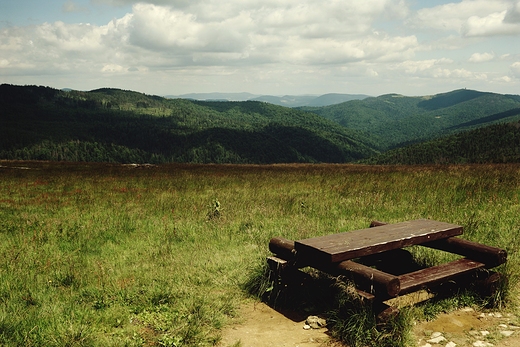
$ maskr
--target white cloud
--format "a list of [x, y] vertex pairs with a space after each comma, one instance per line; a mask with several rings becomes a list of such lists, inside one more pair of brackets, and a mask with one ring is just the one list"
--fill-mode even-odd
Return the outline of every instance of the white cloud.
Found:
[[505, 9], [504, 11], [492, 13], [484, 17], [474, 16], [469, 17], [463, 25], [461, 31], [462, 35], [467, 37], [482, 36], [511, 35], [520, 33], [520, 23], [511, 23], [505, 22], [505, 19], [507, 11]]
[[127, 71], [129, 69], [127, 69], [122, 66], [115, 64], [105, 64], [101, 70], [102, 72], [115, 73], [119, 73]]
[[486, 53], [476, 53], [472, 54], [470, 58], [469, 57], [469, 62], [476, 63], [486, 62], [490, 61], [494, 59], [495, 55], [494, 53], [490, 53], [484, 52]]
[[438, 70], [438, 66], [450, 65], [454, 62], [451, 59], [443, 58], [441, 59], [433, 59], [418, 61], [413, 61], [409, 60], [395, 65], [395, 69], [401, 70], [408, 74], [423, 74], [426, 72], [427, 75], [431, 75], [434, 68]]
[[418, 10], [416, 15], [410, 20], [411, 24], [417, 27], [438, 29], [440, 30], [459, 31], [468, 18], [475, 16], [486, 16], [493, 13], [502, 11], [510, 6], [510, 1], [502, 0], [464, 0], [460, 2], [444, 4], [430, 8], [426, 8]]
[[512, 80], [512, 78], [508, 76], [502, 76], [500, 77], [499, 77], [495, 79], [497, 82], [501, 82], [510, 83]]
[[516, 78], [520, 78], [520, 61], [518, 62], [516, 62], [511, 65], [510, 68], [512, 76]]
[[454, 61], [445, 57], [440, 59], [433, 59], [418, 61], [406, 61], [392, 66], [392, 69], [396, 71], [400, 71], [408, 75], [413, 75], [414, 77], [430, 79], [428, 78], [462, 81], [480, 81], [488, 79], [488, 75], [484, 73], [470, 71], [464, 68], [453, 68]]
[[[376, 19], [389, 16], [395, 18], [403, 15], [405, 7], [402, 1], [379, 0], [357, 0], [346, 3], [335, 1], [322, 3], [292, 0], [282, 3], [275, 1], [244, 1], [242, 6], [236, 6], [240, 0], [232, 0], [225, 2], [209, 1], [209, 5], [196, 2], [168, 2], [172, 6], [163, 6], [146, 3], [137, 3], [132, 8], [132, 12], [101, 26], [85, 24], [68, 24], [60, 21], [24, 27], [11, 27], [0, 31], [0, 48], [3, 60], [9, 62], [10, 68], [17, 67], [18, 71], [5, 71], [6, 62], [1, 65], [3, 74], [18, 73], [25, 68], [34, 69], [47, 74], [77, 71], [88, 73], [95, 71], [110, 72], [123, 72], [133, 66], [140, 66], [139, 71], [187, 68], [191, 66], [222, 66], [234, 69], [245, 64], [280, 64], [301, 65], [344, 64], [365, 60], [392, 61], [411, 58], [418, 44], [415, 36], [394, 36], [372, 30], [372, 24]], [[180, 9], [178, 5], [189, 6], [189, 11]], [[132, 3], [118, 0], [117, 4]], [[218, 6], [220, 11], [209, 10]]]
[[39, 40], [42, 46], [51, 47], [61, 51], [75, 51], [82, 52], [102, 49], [101, 39], [106, 33], [105, 27], [98, 27], [85, 24], [66, 24], [62, 22], [56, 22], [51, 24], [45, 23], [35, 28], [34, 34], [36, 35], [35, 40]]
[[457, 3], [450, 3], [428, 8], [421, 9], [408, 21], [413, 27], [428, 29], [429, 28], [446, 31], [454, 31], [458, 32], [465, 37], [471, 37], [505, 35], [514, 35], [520, 33], [520, 2], [508, 0], [464, 0]]

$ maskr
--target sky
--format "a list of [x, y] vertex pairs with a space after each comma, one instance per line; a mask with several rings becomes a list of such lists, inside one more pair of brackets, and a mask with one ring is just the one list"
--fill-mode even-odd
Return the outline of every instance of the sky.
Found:
[[463, 88], [507, 94], [520, 94], [520, 0], [466, 0], [458, 1], [428, 0], [69, 0], [0, 0], [0, 82], [19, 85], [39, 85], [86, 90], [108, 87], [132, 90], [155, 95], [181, 95], [186, 93], [233, 92], [247, 92], [255, 94], [288, 95], [337, 93], [378, 95], [396, 93], [409, 96], [430, 95]]

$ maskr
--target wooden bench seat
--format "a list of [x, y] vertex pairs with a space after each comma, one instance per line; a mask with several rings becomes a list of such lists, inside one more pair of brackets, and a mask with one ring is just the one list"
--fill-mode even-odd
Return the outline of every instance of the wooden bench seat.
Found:
[[398, 277], [400, 284], [400, 290], [399, 295], [402, 295], [414, 292], [424, 288], [429, 287], [472, 272], [478, 269], [484, 268], [486, 264], [464, 258], [440, 265], [427, 268], [399, 276]]

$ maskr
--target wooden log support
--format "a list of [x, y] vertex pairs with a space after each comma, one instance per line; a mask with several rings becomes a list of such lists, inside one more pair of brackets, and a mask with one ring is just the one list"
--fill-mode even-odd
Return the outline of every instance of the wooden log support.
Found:
[[[487, 268], [492, 268], [505, 263], [507, 260], [507, 251], [496, 247], [489, 246], [455, 237], [450, 237], [448, 238], [432, 241], [421, 244], [423, 246], [456, 254], [460, 255], [473, 260], [484, 263]], [[388, 224], [380, 221], [372, 221], [369, 227], [378, 227]]]
[[470, 259], [484, 263], [487, 268], [492, 268], [505, 263], [507, 260], [507, 251], [496, 247], [489, 246], [474, 242], [454, 237], [425, 243], [424, 242], [423, 246], [461, 255]]
[[495, 295], [499, 290], [501, 281], [503, 280], [503, 276], [499, 273], [492, 271], [484, 271], [476, 276], [475, 285], [476, 283], [477, 291], [484, 297], [490, 297]]
[[279, 237], [275, 237], [270, 240], [269, 245], [269, 250], [273, 253], [277, 255], [278, 257], [288, 261], [294, 260], [295, 256], [294, 241]]
[[352, 261], [344, 261], [334, 266], [333, 270], [328, 272], [336, 271], [335, 272], [348, 277], [359, 287], [364, 291], [382, 297], [394, 297], [398, 295], [400, 291], [400, 281], [398, 277]]
[[383, 303], [381, 303], [379, 308], [377, 308], [377, 311], [376, 318], [378, 326], [384, 325], [397, 316], [400, 310], [397, 307], [389, 306]]

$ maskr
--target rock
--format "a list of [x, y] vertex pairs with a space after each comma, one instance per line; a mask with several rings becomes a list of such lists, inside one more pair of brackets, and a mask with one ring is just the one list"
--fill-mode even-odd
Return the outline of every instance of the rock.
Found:
[[482, 336], [486, 336], [490, 334], [490, 332], [488, 331], [480, 331], [480, 333]]
[[314, 329], [318, 329], [322, 328], [326, 326], [326, 320], [316, 316], [309, 316], [306, 321], [305, 323]]
[[433, 332], [430, 337], [432, 338], [436, 338], [443, 335], [442, 334], [441, 332]]
[[500, 335], [501, 334], [506, 337], [507, 337], [511, 336], [514, 332], [515, 331], [507, 330], [503, 330], [505, 331], [500, 331]]
[[501, 313], [497, 312], [493, 313], [489, 313], [488, 315], [491, 317], [497, 318], [501, 318], [504, 316]]
[[458, 345], [452, 341], [448, 342], [445, 346], [446, 347], [454, 347]]
[[432, 345], [428, 343], [424, 344], [426, 345], [419, 346], [422, 347], [432, 347]]
[[490, 347], [494, 346], [490, 343], [478, 340], [479, 341], [475, 341], [472, 345], [474, 347]]
[[307, 324], [306, 323], [303, 327], [304, 330], [307, 330], [311, 329], [311, 326]]
[[429, 343], [439, 344], [441, 342], [446, 340], [446, 338], [445, 337], [441, 335], [442, 336], [438, 336], [434, 338], [432, 338], [426, 341]]

